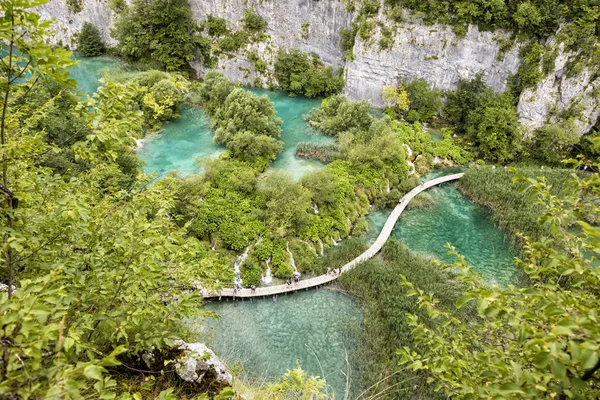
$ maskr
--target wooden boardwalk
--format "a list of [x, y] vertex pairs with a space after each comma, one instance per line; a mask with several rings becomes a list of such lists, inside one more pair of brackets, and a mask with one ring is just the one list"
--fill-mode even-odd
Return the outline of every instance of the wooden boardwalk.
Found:
[[[420, 193], [434, 186], [459, 179], [465, 174], [459, 173], [434, 179], [423, 183], [412, 190], [401, 199], [388, 218], [383, 228], [374, 243], [364, 252], [356, 258], [343, 266], [342, 273], [346, 273], [360, 263], [369, 259], [379, 252], [391, 234], [396, 222], [410, 201]], [[216, 298], [227, 297], [242, 298], [265, 297], [317, 287], [327, 284], [337, 279], [339, 275], [326, 274], [299, 281], [288, 286], [287, 284], [264, 287], [260, 287], [253, 290], [245, 288], [238, 291], [234, 297], [234, 288], [225, 288], [218, 292], [209, 293], [203, 290], [202, 294], [204, 298]]]

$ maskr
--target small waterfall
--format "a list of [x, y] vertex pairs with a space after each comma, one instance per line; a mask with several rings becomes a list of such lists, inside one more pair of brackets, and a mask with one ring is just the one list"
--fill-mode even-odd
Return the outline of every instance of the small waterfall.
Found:
[[338, 231], [338, 237], [337, 242], [341, 242], [342, 240], [340, 233]]
[[411, 161], [407, 161], [408, 166], [411, 168], [411, 169], [408, 174], [408, 176], [410, 176], [416, 173], [415, 165]]
[[291, 265], [296, 273], [297, 271], [297, 270], [294, 258], [292, 253], [289, 249], [289, 242], [287, 242], [286, 247], [286, 249], [290, 256], [290, 261]]
[[324, 254], [324, 246], [321, 240], [319, 238], [320, 250], [320, 256], [323, 256]]
[[319, 212], [317, 204], [315, 204], [317, 203], [313, 204], [312, 208], [314, 212], [314, 214], [319, 214]]
[[333, 246], [337, 246], [338, 244], [334, 238], [333, 237], [331, 238], [333, 245]]
[[408, 157], [411, 158], [413, 154], [413, 152], [411, 148], [406, 144], [404, 144], [402, 145], [406, 147]]
[[270, 267], [270, 263], [271, 259], [269, 257], [265, 262], [267, 266], [267, 270], [265, 276], [264, 275], [261, 279], [261, 282], [266, 285], [272, 283], [273, 277], [272, 278], [272, 273]]
[[143, 147], [144, 143], [144, 139], [135, 139], [136, 147], [136, 149], [141, 149]]
[[391, 189], [390, 187], [390, 183], [388, 179], [387, 181], [387, 185], [386, 192], [389, 193]]
[[241, 272], [240, 268], [241, 266], [248, 256], [249, 251], [252, 246], [253, 245], [248, 245], [248, 246], [243, 253], [239, 256], [234, 264], [234, 284], [238, 284], [241, 286], [243, 282], [241, 278]]

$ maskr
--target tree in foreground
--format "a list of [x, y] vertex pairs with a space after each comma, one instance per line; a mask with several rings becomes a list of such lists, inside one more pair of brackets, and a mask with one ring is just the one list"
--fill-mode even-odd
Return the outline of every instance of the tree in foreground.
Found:
[[436, 389], [443, 390], [453, 398], [466, 399], [478, 398], [583, 399], [599, 398], [600, 392], [600, 326], [598, 322], [600, 306], [600, 270], [595, 263], [600, 250], [600, 229], [587, 223], [582, 216], [600, 214], [598, 202], [600, 195], [600, 175], [592, 174], [580, 178], [574, 175], [570, 191], [560, 198], [551, 195], [547, 182], [515, 177], [514, 181], [526, 181], [540, 203], [546, 205], [546, 212], [539, 222], [550, 225], [551, 235], [534, 242], [526, 238], [523, 257], [515, 262], [529, 277], [529, 287], [509, 287], [488, 286], [471, 271], [464, 258], [458, 255], [455, 263], [444, 268], [462, 270], [459, 280], [469, 287], [455, 305], [460, 308], [472, 302], [476, 302], [478, 317], [466, 325], [449, 313], [439, 311], [436, 298], [405, 281], [420, 305], [426, 309], [433, 325], [432, 329], [413, 315], [409, 315], [416, 339], [427, 351], [420, 355], [406, 348], [399, 351], [403, 363], [416, 370], [425, 370], [431, 373], [431, 380], [439, 383]]

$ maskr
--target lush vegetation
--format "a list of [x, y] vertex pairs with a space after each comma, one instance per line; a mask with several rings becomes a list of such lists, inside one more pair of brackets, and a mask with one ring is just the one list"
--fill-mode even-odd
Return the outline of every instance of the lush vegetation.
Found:
[[[306, 117], [310, 126], [332, 136], [336, 136], [339, 144], [337, 157], [344, 157], [353, 161], [356, 166], [363, 165], [370, 165], [378, 169], [378, 162], [398, 157], [399, 152], [404, 152], [406, 148], [403, 144], [409, 147], [413, 153], [409, 158], [421, 164], [420, 172], [424, 172], [430, 168], [436, 156], [443, 159], [449, 159], [459, 164], [464, 164], [472, 158], [470, 153], [455, 145], [451, 136], [451, 132], [447, 132], [442, 142], [434, 142], [429, 135], [423, 132], [423, 128], [419, 123], [411, 124], [399, 121], [392, 121], [388, 118], [374, 118], [370, 113], [370, 104], [366, 101], [352, 102], [343, 96], [332, 96], [323, 101], [320, 108], [312, 110]], [[314, 156], [308, 151], [305, 155], [321, 159], [328, 156], [329, 148], [321, 146], [313, 148]]]
[[[142, 113], [129, 108], [135, 94], [128, 85], [108, 83], [87, 103], [72, 94], [73, 81], [68, 80], [67, 68], [73, 64], [64, 50], [50, 48], [45, 43], [48, 26], [26, 10], [30, 3], [14, 1], [5, 10], [0, 27], [0, 40], [5, 49], [1, 71], [1, 163], [0, 234], [2, 238], [0, 274], [4, 288], [0, 296], [0, 319], [3, 361], [0, 371], [0, 396], [8, 398], [100, 398], [146, 396], [153, 392], [153, 380], [142, 386], [125, 387], [114, 379], [115, 370], [134, 363], [140, 353], [155, 348], [157, 352], [170, 348], [176, 338], [188, 338], [189, 329], [181, 320], [202, 313], [198, 308], [201, 300], [197, 294], [182, 292], [181, 288], [190, 288], [193, 277], [210, 284], [214, 270], [198, 268], [198, 262], [206, 252], [205, 247], [173, 223], [166, 211], [173, 197], [160, 187], [147, 187], [148, 181], [140, 176], [136, 162], [119, 162], [132, 155], [133, 136], [141, 135]], [[163, 393], [161, 399], [174, 398], [170, 391]]]
[[103, 41], [97, 28], [89, 22], [85, 22], [78, 36], [78, 43], [77, 48], [80, 53], [84, 56], [88, 57], [99, 56], [105, 52], [105, 46]]
[[522, 139], [518, 131], [518, 117], [516, 111], [515, 102], [509, 92], [498, 94], [486, 85], [481, 74], [470, 80], [459, 80], [457, 90], [448, 94], [444, 112], [449, 122], [455, 126], [457, 133], [463, 134], [474, 150], [475, 154], [484, 159], [494, 162], [505, 163], [513, 160], [520, 150]]
[[442, 93], [437, 90], [431, 89], [428, 82], [424, 79], [414, 79], [406, 83], [402, 83], [397, 87], [384, 87], [383, 98], [390, 106], [388, 113], [392, 116], [400, 116], [409, 122], [429, 122], [435, 117], [439, 115], [442, 107]]
[[[515, 237], [519, 234], [529, 237], [534, 240], [540, 240], [543, 236], [550, 236], [550, 227], [538, 223], [539, 218], [545, 213], [545, 205], [531, 198], [531, 191], [524, 191], [525, 185], [512, 183], [514, 174], [510, 171], [505, 169], [493, 169], [489, 168], [468, 169], [464, 176], [458, 183], [458, 187], [461, 191], [478, 204], [488, 207], [493, 211], [493, 217], [500, 227], [505, 229]], [[522, 169], [519, 174], [530, 179], [543, 178], [548, 185], [551, 195], [563, 198], [570, 188], [568, 183], [572, 178], [573, 171], [565, 169]], [[592, 216], [587, 211], [586, 216]]]
[[[452, 311], [455, 301], [460, 297], [461, 286], [455, 283], [451, 272], [441, 270], [432, 264], [431, 260], [422, 258], [413, 254], [398, 240], [390, 238], [383, 248], [379, 258], [370, 260], [342, 276], [340, 280], [343, 289], [360, 300], [363, 307], [363, 331], [365, 346], [360, 358], [364, 359], [367, 364], [363, 366], [363, 380], [362, 384], [366, 391], [364, 398], [399, 399], [441, 399], [447, 397], [434, 391], [435, 385], [427, 381], [428, 375], [398, 366], [399, 357], [395, 355], [395, 350], [404, 346], [421, 353], [425, 350], [415, 342], [406, 312], [426, 317], [427, 313], [412, 299], [406, 297], [408, 289], [402, 285], [399, 278], [402, 274], [428, 292], [434, 291], [440, 300], [438, 309]], [[473, 311], [464, 309], [455, 316], [465, 321]]]
[[478, 317], [467, 325], [439, 307], [435, 294], [430, 294], [407, 279], [403, 283], [409, 290], [409, 295], [415, 296], [419, 307], [426, 311], [427, 319], [413, 314], [409, 318], [417, 343], [426, 350], [423, 354], [406, 347], [400, 351], [401, 362], [414, 370], [427, 372], [437, 381], [437, 389], [454, 398], [560, 398], [587, 399], [600, 397], [600, 351], [599, 347], [600, 327], [595, 321], [599, 305], [600, 269], [595, 265], [600, 249], [600, 229], [585, 222], [582, 216], [588, 213], [597, 216], [600, 212], [597, 202], [600, 191], [600, 178], [597, 173], [580, 178], [574, 177], [561, 196], [555, 196], [547, 183], [522, 176], [516, 178], [517, 182], [527, 182], [539, 201], [546, 206], [539, 223], [547, 226], [550, 233], [537, 240], [529, 239], [525, 240], [524, 255], [516, 264], [529, 276], [530, 285], [526, 288], [489, 286], [470, 270], [463, 257], [458, 256], [454, 265], [446, 265], [444, 269], [461, 270], [458, 280], [467, 287], [456, 303], [457, 308], [476, 305]]
[[155, 70], [133, 72], [116, 70], [111, 72], [104, 77], [105, 81], [126, 85], [134, 94], [129, 105], [130, 109], [142, 112], [143, 116], [144, 127], [153, 130], [157, 130], [166, 122], [178, 118], [178, 113], [184, 101], [191, 93], [191, 84], [185, 77], [177, 73], [171, 73]]
[[275, 73], [278, 82], [281, 89], [295, 95], [304, 95], [308, 97], [323, 96], [329, 96], [338, 93], [343, 89], [344, 81], [340, 71], [335, 72], [332, 67], [323, 65], [318, 56], [314, 54], [310, 56], [295, 49], [289, 50], [280, 50], [274, 65]]
[[120, 55], [129, 60], [139, 61], [168, 70], [181, 70], [187, 68], [187, 63], [195, 58], [198, 47], [198, 27], [192, 18], [190, 6], [188, 0], [174, 0], [170, 1], [158, 0], [149, 1], [141, 0], [135, 0], [121, 11], [112, 31], [112, 35], [120, 42], [117, 48]]

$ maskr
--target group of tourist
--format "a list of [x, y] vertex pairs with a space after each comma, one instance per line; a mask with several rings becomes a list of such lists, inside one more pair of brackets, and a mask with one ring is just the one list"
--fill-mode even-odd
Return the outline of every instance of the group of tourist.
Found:
[[327, 268], [327, 275], [339, 276], [342, 272], [342, 270], [343, 266], [339, 266], [338, 268], [334, 268], [332, 271], [330, 267]]

